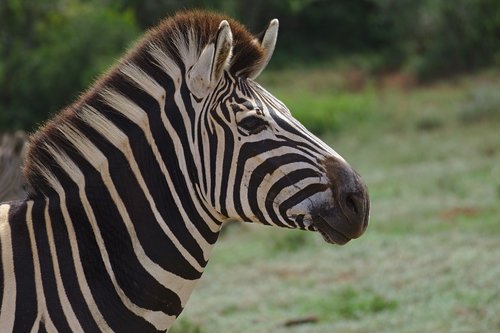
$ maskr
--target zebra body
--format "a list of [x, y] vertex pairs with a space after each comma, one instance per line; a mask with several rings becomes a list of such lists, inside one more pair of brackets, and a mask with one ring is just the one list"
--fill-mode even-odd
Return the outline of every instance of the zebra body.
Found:
[[236, 22], [213, 13], [195, 11], [179, 13], [151, 31], [113, 68], [76, 102], [58, 114], [31, 138], [24, 174], [30, 187], [28, 200], [0, 204], [1, 293], [0, 332], [154, 332], [167, 330], [181, 312], [203, 271], [224, 221], [235, 220], [319, 231], [328, 242], [342, 244], [361, 235], [367, 226], [369, 205], [366, 189], [361, 179], [342, 158], [293, 119], [286, 107], [254, 81], [272, 57], [279, 23], [273, 19], [260, 36], [254, 37]]

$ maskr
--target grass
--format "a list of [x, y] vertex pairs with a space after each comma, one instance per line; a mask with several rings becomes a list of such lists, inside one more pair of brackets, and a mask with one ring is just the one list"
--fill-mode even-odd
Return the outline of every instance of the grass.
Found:
[[306, 313], [316, 313], [320, 319], [324, 321], [345, 320], [356, 320], [368, 315], [378, 313], [384, 311], [389, 311], [397, 308], [397, 301], [389, 300], [373, 291], [374, 290], [359, 290], [355, 289], [351, 286], [344, 286], [346, 287], [334, 289], [321, 298], [315, 297], [306, 298], [298, 302], [302, 307], [301, 312]]
[[205, 333], [205, 332], [199, 324], [194, 323], [191, 321], [185, 318], [181, 318], [176, 322], [175, 327], [169, 330], [169, 333]]
[[[360, 92], [343, 91], [343, 77], [335, 72], [325, 78], [318, 80], [324, 72], [311, 70], [305, 72], [289, 71], [278, 73], [272, 73], [264, 77], [262, 84], [267, 87], [277, 96], [282, 98], [292, 111], [294, 117], [303, 123], [308, 129], [317, 134], [326, 134], [332, 131], [339, 131], [347, 126], [373, 118], [376, 95], [374, 89], [366, 89]], [[296, 80], [296, 76], [301, 77], [300, 81]], [[288, 82], [284, 86], [283, 82]]]
[[[356, 98], [369, 100], [368, 115], [355, 119], [338, 120], [336, 132], [322, 130], [322, 137], [362, 174], [368, 185], [372, 201], [371, 221], [366, 235], [342, 247], [326, 245], [318, 234], [245, 224], [230, 228], [216, 246], [206, 273], [190, 300], [174, 332], [185, 332], [177, 328], [185, 321], [200, 332], [314, 333], [437, 332], [500, 332], [500, 176], [500, 98], [500, 74], [492, 72], [409, 90], [366, 88]], [[298, 92], [303, 90], [309, 99], [327, 100], [328, 89], [322, 86], [334, 85], [336, 81], [326, 73], [313, 73], [300, 73], [303, 84], [287, 79], [280, 85], [276, 77], [266, 78], [268, 88], [288, 104], [293, 114]], [[338, 85], [331, 98], [357, 96]], [[285, 325], [291, 320], [310, 316], [318, 319], [301, 325]], [[313, 108], [309, 112], [329, 109]]]

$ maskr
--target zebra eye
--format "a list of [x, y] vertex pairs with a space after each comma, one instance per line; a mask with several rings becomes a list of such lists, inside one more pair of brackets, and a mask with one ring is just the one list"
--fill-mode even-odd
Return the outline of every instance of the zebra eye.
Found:
[[263, 119], [261, 117], [255, 116], [249, 116], [240, 121], [239, 126], [250, 134], [256, 134], [260, 132], [265, 129], [268, 123]]

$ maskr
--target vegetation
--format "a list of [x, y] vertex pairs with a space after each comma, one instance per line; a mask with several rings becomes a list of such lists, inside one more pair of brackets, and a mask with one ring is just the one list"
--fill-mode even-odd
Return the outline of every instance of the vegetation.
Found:
[[169, 329], [169, 333], [202, 333], [206, 332], [199, 326], [201, 325], [194, 324], [190, 321], [184, 318], [182, 318], [176, 322], [175, 327], [173, 327], [170, 331]]
[[51, 0], [36, 2], [28, 1], [9, 0], [1, 3], [0, 23], [0, 128], [9, 129], [31, 129], [41, 123], [52, 113], [71, 102], [90, 84], [97, 74], [105, 70], [139, 33], [134, 16], [131, 12], [118, 12], [106, 7], [102, 8], [83, 2], [72, 1], [68, 2]]
[[[144, 0], [45, 0], [41, 1], [19, 0], [5, 0], [0, 3], [0, 129], [32, 129], [45, 120], [49, 115], [71, 102], [140, 35], [143, 30], [155, 24], [162, 18], [184, 8], [207, 8], [223, 12], [242, 21], [254, 32], [261, 31], [270, 18], [279, 17], [281, 24], [280, 41], [271, 65], [276, 69], [296, 67], [321, 67], [341, 64], [369, 74], [379, 75], [388, 71], [400, 71], [419, 80], [428, 80], [500, 64], [500, 3], [496, 0], [427, 0], [423, 1], [403, 0], [359, 0], [353, 1], [331, 0], [255, 0], [250, 7], [247, 1], [208, 0], [168, 1]], [[357, 110], [367, 107], [367, 100], [360, 98], [335, 99], [331, 106], [327, 100], [315, 103], [334, 110], [347, 108], [359, 117]], [[326, 120], [335, 128], [339, 117], [346, 117], [336, 113]], [[316, 101], [306, 96], [302, 100], [306, 106]]]
[[[216, 246], [207, 270], [181, 317], [202, 328], [204, 332], [313, 333], [336, 332], [342, 333], [399, 332], [493, 332], [499, 329], [500, 268], [497, 264], [500, 253], [500, 135], [500, 102], [496, 93], [500, 88], [500, 74], [494, 70], [474, 76], [465, 76], [449, 81], [407, 90], [392, 86], [381, 88], [369, 85], [358, 93], [370, 98], [369, 114], [355, 122], [338, 123], [338, 131], [324, 131], [323, 137], [361, 173], [367, 182], [372, 200], [371, 222], [365, 235], [343, 247], [329, 246], [318, 234], [246, 224], [233, 226], [227, 230]], [[330, 78], [339, 73], [324, 71], [323, 76], [313, 71], [300, 74], [304, 82], [316, 82], [312, 87], [287, 80], [273, 86], [274, 73], [262, 78], [283, 101], [293, 101], [298, 90], [326, 101]], [[302, 318], [318, 319], [305, 324], [289, 326], [290, 321]], [[341, 90], [331, 95], [331, 99], [352, 94]], [[291, 112], [295, 113], [295, 106], [288, 102]]]

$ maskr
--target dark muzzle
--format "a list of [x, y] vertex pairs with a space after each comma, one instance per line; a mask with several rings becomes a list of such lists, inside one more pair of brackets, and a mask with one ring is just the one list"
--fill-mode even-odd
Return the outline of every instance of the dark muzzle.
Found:
[[343, 161], [332, 158], [327, 158], [323, 163], [326, 170], [333, 196], [333, 202], [317, 209], [312, 213], [313, 224], [323, 236], [327, 242], [339, 244], [344, 244], [351, 240], [359, 237], [363, 234], [367, 227], [369, 218], [370, 206], [369, 196], [366, 185], [359, 175], [348, 164]]

